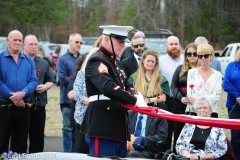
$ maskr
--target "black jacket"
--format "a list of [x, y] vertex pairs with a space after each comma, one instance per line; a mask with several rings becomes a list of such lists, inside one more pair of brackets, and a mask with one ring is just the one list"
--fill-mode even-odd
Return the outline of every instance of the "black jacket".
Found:
[[131, 56], [127, 58], [122, 61], [122, 64], [124, 71], [125, 72], [127, 77], [129, 78], [131, 75], [132, 74], [137, 71], [138, 67], [139, 67], [136, 59], [134, 55]]
[[[157, 142], [160, 141], [166, 141], [168, 136], [168, 125], [166, 120], [150, 116], [147, 116], [147, 120], [146, 124], [144, 142], [145, 140], [145, 148], [150, 149], [155, 153], [159, 152], [158, 151], [156, 147], [155, 147]], [[134, 134], [137, 118], [138, 113], [131, 110], [129, 110], [128, 113], [129, 113], [130, 127], [130, 133], [133, 134]]]
[[131, 47], [126, 47], [123, 52], [120, 59], [121, 61], [131, 56], [134, 52]]
[[95, 95], [103, 94], [112, 100], [101, 100], [90, 102], [85, 114], [85, 116], [81, 127], [81, 131], [91, 137], [98, 137], [120, 141], [124, 142], [130, 139], [129, 134], [128, 128], [127, 109], [121, 106], [120, 103], [126, 103], [135, 105], [137, 99], [129, 93], [131, 92], [135, 92], [131, 84], [127, 83], [126, 79], [122, 75], [118, 66], [116, 66], [116, 58], [113, 54], [108, 52], [102, 46], [96, 53], [90, 57], [86, 66], [85, 74], [86, 82], [86, 88], [88, 97]]

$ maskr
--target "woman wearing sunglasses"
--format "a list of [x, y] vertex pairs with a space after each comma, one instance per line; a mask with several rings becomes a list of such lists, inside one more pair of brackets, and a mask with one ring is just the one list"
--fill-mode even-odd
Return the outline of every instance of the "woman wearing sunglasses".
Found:
[[222, 76], [220, 72], [213, 69], [210, 65], [212, 60], [214, 56], [214, 50], [212, 46], [208, 44], [199, 44], [197, 48], [197, 53], [200, 64], [200, 66], [196, 68], [191, 69], [188, 73], [187, 86], [187, 94], [189, 99], [189, 103], [187, 105], [186, 112], [195, 112], [194, 108], [193, 110], [193, 105], [195, 101], [198, 96], [206, 96], [210, 97], [213, 101], [213, 108], [212, 112], [213, 112], [211, 116], [216, 118], [218, 117], [217, 110], [217, 103], [220, 97], [221, 92]]
[[[176, 114], [185, 114], [186, 107], [189, 102], [189, 100], [187, 96], [187, 92], [186, 90], [187, 86], [187, 82], [188, 70], [192, 68], [195, 68], [199, 66], [197, 54], [197, 46], [195, 43], [191, 43], [187, 45], [184, 52], [184, 60], [183, 64], [178, 66], [174, 72], [171, 84], [171, 91], [173, 95], [174, 99], [173, 100], [173, 113]], [[173, 123], [174, 137], [174, 149], [175, 151], [176, 140], [177, 140], [184, 125], [184, 123], [179, 122], [175, 122]]]

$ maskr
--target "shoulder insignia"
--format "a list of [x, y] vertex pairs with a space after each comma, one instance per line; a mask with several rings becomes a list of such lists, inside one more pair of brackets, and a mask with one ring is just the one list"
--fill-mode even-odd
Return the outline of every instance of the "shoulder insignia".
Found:
[[108, 73], [108, 69], [106, 65], [101, 62], [99, 66], [98, 65], [98, 69], [99, 73]]
[[121, 86], [117, 86], [112, 89], [116, 90], [120, 88], [120, 87]]

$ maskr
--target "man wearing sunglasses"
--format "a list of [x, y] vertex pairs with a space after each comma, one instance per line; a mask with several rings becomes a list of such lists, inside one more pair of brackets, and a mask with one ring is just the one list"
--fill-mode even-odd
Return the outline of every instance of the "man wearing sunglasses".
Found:
[[[215, 57], [212, 59], [211, 66], [212, 68], [220, 72], [221, 74], [221, 62], [217, 59]], [[208, 44], [208, 40], [204, 37], [200, 36], [196, 38], [194, 42], [194, 43], [198, 45], [201, 44]]]
[[82, 38], [80, 34], [78, 33], [74, 33], [69, 36], [69, 42], [68, 40], [69, 48], [69, 49], [66, 54], [65, 54], [58, 59], [57, 64], [57, 70], [58, 76], [60, 83], [60, 105], [62, 113], [63, 121], [62, 135], [63, 139], [63, 146], [64, 152], [75, 152], [75, 134], [74, 127], [71, 123], [71, 119], [72, 115], [71, 106], [72, 100], [69, 99], [67, 95], [67, 87], [74, 75], [74, 70], [76, 66], [76, 61], [79, 56], [80, 58], [80, 54], [79, 51], [81, 48], [82, 42]]
[[131, 49], [135, 52], [131, 56], [127, 58], [122, 61], [122, 65], [127, 77], [128, 77], [135, 72], [138, 68], [141, 57], [143, 53], [146, 48], [145, 38], [141, 36], [134, 36], [131, 41]]
[[[127, 58], [133, 55], [134, 55], [134, 51], [131, 46], [129, 46], [125, 48], [122, 55], [121, 56], [120, 60], [121, 58], [121, 62], [122, 61]], [[141, 31], [136, 30], [138, 29], [133, 29], [133, 30], [129, 32], [134, 33], [134, 35], [132, 36], [129, 34], [128, 37], [130, 39], [132, 39], [132, 37], [137, 36], [143, 37], [145, 40], [145, 34]]]
[[128, 31], [133, 28], [130, 26], [121, 26], [110, 25], [106, 26], [100, 26], [103, 30], [102, 44], [97, 52], [90, 57], [87, 63], [85, 71], [85, 78], [87, 94], [89, 98], [89, 103], [81, 127], [81, 132], [85, 134], [85, 140], [89, 146], [90, 154], [108, 156], [112, 156], [125, 157], [127, 149], [127, 140], [130, 140], [130, 135], [128, 129], [127, 109], [120, 105], [124, 103], [140, 106], [147, 107], [147, 105], [144, 101], [143, 96], [137, 95], [132, 95], [137, 93], [136, 92], [132, 85], [127, 82], [125, 77], [121, 77], [123, 73], [119, 71], [119, 68], [116, 64], [116, 58], [120, 56], [125, 47], [125, 42], [128, 42], [127, 35]]

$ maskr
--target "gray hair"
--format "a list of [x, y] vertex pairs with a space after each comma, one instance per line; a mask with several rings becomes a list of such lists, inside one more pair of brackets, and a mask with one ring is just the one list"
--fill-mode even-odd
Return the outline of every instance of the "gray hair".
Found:
[[194, 103], [193, 107], [195, 111], [197, 111], [198, 105], [204, 103], [208, 103], [208, 107], [213, 111], [213, 108], [212, 99], [206, 96], [201, 96], [197, 97]]
[[[208, 40], [204, 37], [202, 36], [200, 36], [196, 38], [194, 42], [194, 43], [199, 44], [208, 44]], [[200, 42], [201, 43], [196, 43], [196, 42]]]
[[77, 33], [72, 33], [71, 35], [70, 33], [69, 40], [70, 41], [71, 41], [75, 35], [80, 35], [78, 36], [82, 37], [81, 34]]

